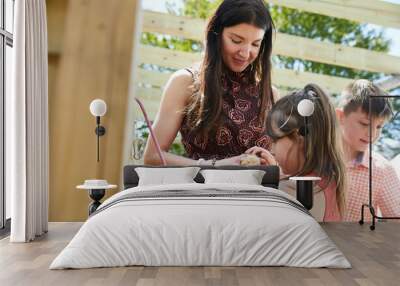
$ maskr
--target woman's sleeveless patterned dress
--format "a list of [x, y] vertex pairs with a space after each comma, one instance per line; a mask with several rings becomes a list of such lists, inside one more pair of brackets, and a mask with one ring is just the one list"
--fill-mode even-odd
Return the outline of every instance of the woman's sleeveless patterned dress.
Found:
[[[224, 92], [223, 99], [222, 118], [221, 123], [216, 130], [211, 130], [205, 137], [193, 131], [188, 124], [186, 116], [183, 119], [180, 130], [182, 137], [182, 142], [189, 158], [196, 159], [202, 158], [206, 160], [216, 158], [217, 160], [242, 154], [248, 149], [254, 146], [259, 146], [269, 150], [271, 146], [272, 141], [265, 133], [265, 124], [259, 124], [257, 117], [260, 107], [261, 98], [260, 98], [258, 85], [250, 83], [246, 75], [242, 74], [231, 73], [228, 75], [224, 75], [222, 79]], [[198, 72], [193, 70], [189, 70], [192, 74], [194, 82], [194, 86], [199, 86]], [[272, 108], [270, 103], [266, 110], [267, 112]]]

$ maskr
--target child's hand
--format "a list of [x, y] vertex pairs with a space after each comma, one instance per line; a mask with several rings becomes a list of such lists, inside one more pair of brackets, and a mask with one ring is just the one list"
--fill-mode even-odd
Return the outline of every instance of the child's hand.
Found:
[[267, 150], [261, 147], [255, 146], [247, 150], [246, 150], [245, 154], [252, 154], [257, 156], [260, 157], [260, 163], [263, 165], [277, 165], [277, 162], [272, 154]]

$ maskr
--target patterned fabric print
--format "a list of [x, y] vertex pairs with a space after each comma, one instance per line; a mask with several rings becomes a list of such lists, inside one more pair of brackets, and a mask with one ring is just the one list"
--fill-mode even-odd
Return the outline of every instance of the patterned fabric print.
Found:
[[[214, 158], [221, 159], [230, 157], [242, 154], [248, 149], [254, 146], [259, 146], [269, 150], [271, 146], [272, 141], [265, 133], [264, 126], [258, 122], [257, 115], [260, 108], [259, 86], [249, 83], [247, 77], [241, 74], [229, 74], [222, 78], [224, 93], [222, 111], [222, 123], [217, 130], [213, 130], [204, 138], [199, 134], [195, 134], [190, 128], [184, 117], [180, 131], [182, 136], [182, 142], [189, 157], [195, 159], [203, 158], [208, 159]], [[196, 82], [198, 79], [198, 73], [191, 70], [195, 84], [193, 86], [199, 86]], [[268, 105], [267, 112], [272, 108]]]
[[[372, 170], [372, 203], [376, 211], [380, 210], [382, 216], [390, 217], [395, 216], [400, 216], [400, 181], [396, 174], [395, 170], [386, 159], [377, 153], [373, 153]], [[361, 217], [361, 205], [369, 202], [369, 158], [368, 154], [365, 154], [361, 162], [357, 163], [352, 162], [347, 165], [348, 189], [346, 196], [347, 204], [347, 211], [345, 217], [345, 221], [359, 221]], [[369, 211], [366, 207], [364, 214], [365, 221], [371, 221], [371, 216]]]

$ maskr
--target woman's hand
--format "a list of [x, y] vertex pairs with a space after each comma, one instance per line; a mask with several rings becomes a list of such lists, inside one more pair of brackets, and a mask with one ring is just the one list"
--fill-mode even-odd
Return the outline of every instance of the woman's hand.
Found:
[[251, 154], [260, 157], [260, 163], [263, 165], [277, 165], [277, 162], [272, 154], [267, 150], [263, 148], [258, 146], [254, 146], [246, 150], [245, 154]]
[[241, 159], [245, 157], [246, 156], [245, 154], [241, 154], [241, 155], [236, 156], [219, 160], [218, 159], [215, 163], [215, 166], [232, 165], [240, 165]]

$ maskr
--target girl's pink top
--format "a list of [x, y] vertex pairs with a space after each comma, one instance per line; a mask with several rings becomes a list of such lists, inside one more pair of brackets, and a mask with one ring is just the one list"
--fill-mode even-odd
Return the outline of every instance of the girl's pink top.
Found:
[[336, 192], [337, 187], [336, 186], [336, 182], [332, 180], [329, 184], [328, 186], [327, 184], [328, 180], [325, 178], [323, 179], [317, 183], [317, 186], [323, 190], [325, 198], [325, 210], [323, 222], [336, 222], [341, 221], [341, 217], [337, 203]]

